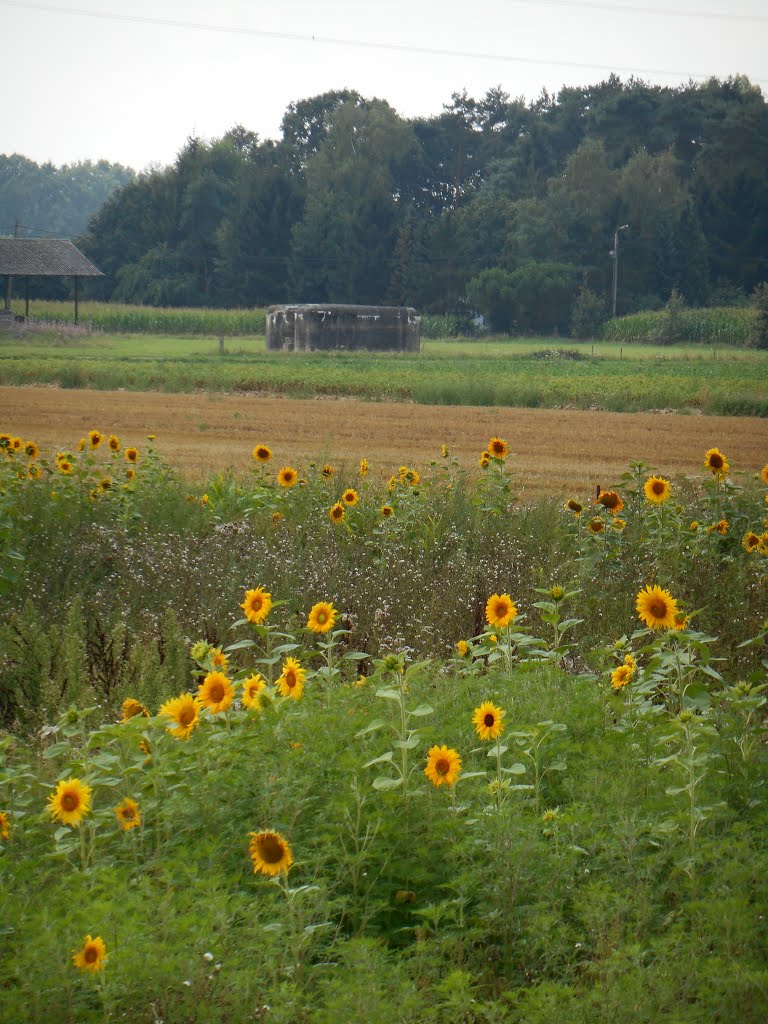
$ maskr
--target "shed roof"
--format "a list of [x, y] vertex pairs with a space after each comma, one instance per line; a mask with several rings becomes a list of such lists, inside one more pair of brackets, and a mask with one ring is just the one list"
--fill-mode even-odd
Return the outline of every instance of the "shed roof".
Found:
[[65, 276], [88, 277], [103, 276], [102, 272], [95, 267], [74, 244], [67, 240], [55, 239], [34, 239], [0, 238], [0, 275], [25, 276]]

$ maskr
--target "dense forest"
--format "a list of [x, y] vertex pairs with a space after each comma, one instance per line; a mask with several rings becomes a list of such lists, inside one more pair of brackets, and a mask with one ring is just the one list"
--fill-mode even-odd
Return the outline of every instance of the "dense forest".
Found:
[[172, 166], [147, 171], [117, 188], [92, 218], [80, 245], [106, 275], [98, 297], [160, 305], [254, 306], [290, 300], [409, 304], [427, 312], [485, 313], [498, 329], [567, 330], [575, 298], [591, 292], [598, 304], [609, 301], [614, 233], [621, 225], [618, 312], [661, 307], [676, 288], [689, 304], [742, 302], [768, 274], [768, 107], [760, 89], [743, 77], [673, 88], [611, 77], [598, 85], [543, 94], [531, 104], [493, 88], [480, 99], [457, 93], [439, 115], [405, 120], [385, 102], [348, 91], [331, 92], [291, 104], [284, 115], [279, 140], [263, 140], [241, 126], [210, 142], [190, 138]]

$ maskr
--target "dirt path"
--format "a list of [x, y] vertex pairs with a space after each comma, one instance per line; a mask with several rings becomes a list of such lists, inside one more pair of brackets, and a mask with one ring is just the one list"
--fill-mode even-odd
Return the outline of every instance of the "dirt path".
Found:
[[703, 475], [703, 455], [708, 448], [717, 447], [728, 456], [733, 471], [755, 472], [768, 462], [768, 420], [650, 413], [641, 414], [527, 409], [426, 406], [337, 400], [301, 400], [213, 394], [175, 394], [65, 390], [46, 387], [0, 387], [0, 428], [38, 442], [44, 452], [72, 446], [90, 428], [116, 433], [124, 442], [141, 446], [149, 432], [156, 434], [158, 447], [166, 460], [192, 477], [205, 477], [228, 466], [239, 471], [252, 465], [251, 450], [259, 441], [272, 447], [277, 467], [291, 463], [301, 465], [312, 459], [354, 463], [365, 454], [373, 470], [387, 476], [401, 463], [422, 466], [440, 457], [440, 445], [445, 442], [467, 467], [476, 466], [479, 453], [492, 435], [507, 438], [511, 453], [510, 464], [521, 495], [589, 496], [597, 482], [605, 486], [616, 483], [630, 461], [640, 459], [667, 475]]

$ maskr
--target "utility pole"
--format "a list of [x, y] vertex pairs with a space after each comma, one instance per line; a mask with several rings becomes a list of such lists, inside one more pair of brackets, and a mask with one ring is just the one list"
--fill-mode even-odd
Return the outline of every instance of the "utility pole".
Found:
[[[13, 278], [9, 273], [7, 280], [6, 292], [5, 296], [4, 309], [5, 312], [11, 312], [11, 306], [12, 284]], [[18, 238], [19, 221], [15, 220], [14, 231], [13, 237]]]
[[611, 314], [612, 318], [616, 317], [617, 292], [618, 274], [619, 248], [619, 232], [628, 228], [628, 224], [617, 227], [614, 237], [614, 248], [609, 254], [613, 259], [612, 291]]

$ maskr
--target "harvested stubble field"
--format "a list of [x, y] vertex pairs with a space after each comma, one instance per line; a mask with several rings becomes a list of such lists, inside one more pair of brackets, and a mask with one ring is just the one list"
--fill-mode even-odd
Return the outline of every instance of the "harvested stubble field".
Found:
[[735, 472], [754, 473], [765, 464], [768, 451], [768, 423], [765, 419], [653, 413], [626, 413], [457, 406], [435, 406], [322, 399], [308, 400], [222, 394], [171, 394], [57, 389], [48, 387], [0, 387], [0, 409], [4, 426], [25, 437], [33, 437], [45, 449], [70, 447], [91, 428], [116, 432], [125, 442], [141, 445], [147, 433], [156, 434], [165, 460], [192, 479], [201, 480], [227, 468], [239, 473], [252, 466], [251, 450], [258, 441], [271, 445], [280, 464], [323, 458], [352, 463], [365, 454], [375, 472], [387, 477], [393, 470], [393, 458], [420, 467], [437, 457], [444, 442], [466, 467], [476, 466], [480, 447], [489, 436], [505, 436], [510, 442], [511, 464], [521, 497], [588, 495], [598, 482], [604, 486], [618, 480], [630, 461], [641, 460], [672, 476], [700, 475], [704, 452], [714, 445], [727, 452]]

